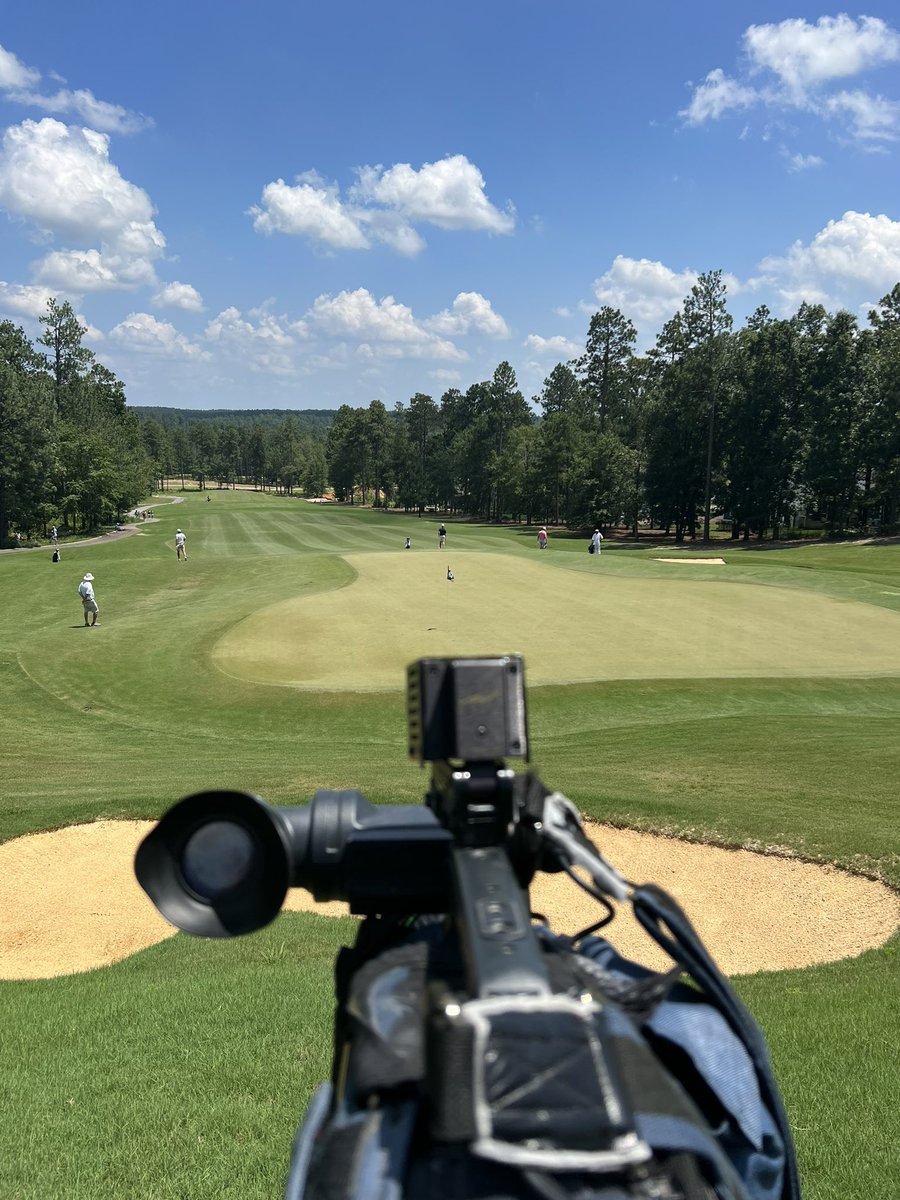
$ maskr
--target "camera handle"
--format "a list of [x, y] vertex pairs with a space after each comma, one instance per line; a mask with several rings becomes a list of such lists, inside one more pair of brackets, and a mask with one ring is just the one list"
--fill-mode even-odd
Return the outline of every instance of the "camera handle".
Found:
[[484, 847], [453, 847], [452, 868], [459, 932], [467, 973], [470, 996], [482, 999], [504, 995], [541, 996], [551, 995], [551, 988], [524, 894], [513, 872], [506, 849], [499, 846]]

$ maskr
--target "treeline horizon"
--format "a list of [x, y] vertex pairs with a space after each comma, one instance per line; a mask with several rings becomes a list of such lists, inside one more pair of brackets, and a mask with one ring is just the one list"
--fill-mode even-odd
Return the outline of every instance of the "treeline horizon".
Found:
[[547, 522], [572, 528], [652, 525], [681, 539], [708, 534], [714, 512], [732, 521], [732, 537], [778, 537], [782, 529], [810, 522], [828, 532], [900, 532], [900, 282], [870, 312], [866, 329], [851, 313], [803, 302], [792, 317], [775, 319], [763, 305], [734, 331], [721, 270], [702, 274], [647, 352], [635, 353], [636, 328], [621, 311], [606, 305], [591, 316], [583, 355], [555, 366], [529, 405], [505, 360], [488, 379], [432, 397], [422, 391], [388, 409], [383, 400], [331, 410], [179, 410], [161, 406], [127, 407], [123, 384], [81, 344], [85, 333], [69, 305], [50, 300], [36, 348], [12, 322], [0, 322], [0, 543], [14, 526], [25, 531], [59, 521], [86, 529], [122, 512], [171, 478], [186, 478], [318, 496], [331, 487], [337, 499], [422, 512], [427, 508], [487, 521]]
[[[152, 418], [143, 420], [147, 447], [162, 475], [187, 475], [318, 495], [330, 484], [337, 499], [423, 512], [426, 508], [491, 521], [549, 522], [570, 527], [652, 524], [682, 540], [700, 533], [707, 539], [714, 511], [731, 520], [733, 537], [778, 537], [782, 529], [810, 523], [829, 532], [898, 532], [900, 517], [900, 283], [871, 310], [867, 329], [850, 313], [804, 302], [790, 318], [775, 319], [763, 305], [734, 331], [721, 271], [703, 274], [647, 352], [636, 354], [636, 328], [621, 311], [606, 305], [591, 317], [583, 355], [554, 367], [529, 405], [508, 362], [500, 362], [490, 380], [447, 390], [437, 400], [422, 391], [388, 409], [382, 400], [335, 409], [323, 439], [300, 428], [299, 412], [242, 422], [187, 422], [170, 434]], [[166, 436], [179, 449], [165, 453]]]

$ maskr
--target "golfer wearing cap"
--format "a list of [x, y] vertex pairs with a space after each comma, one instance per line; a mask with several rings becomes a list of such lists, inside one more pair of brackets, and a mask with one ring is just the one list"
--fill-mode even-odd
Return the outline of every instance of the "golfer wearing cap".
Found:
[[98, 623], [99, 608], [95, 598], [94, 590], [92, 584], [95, 577], [90, 573], [86, 573], [78, 588], [78, 593], [82, 601], [85, 627], [92, 627]]
[[183, 558], [187, 562], [187, 558], [185, 544], [186, 539], [184, 533], [178, 528], [175, 535], [176, 556], [179, 561]]

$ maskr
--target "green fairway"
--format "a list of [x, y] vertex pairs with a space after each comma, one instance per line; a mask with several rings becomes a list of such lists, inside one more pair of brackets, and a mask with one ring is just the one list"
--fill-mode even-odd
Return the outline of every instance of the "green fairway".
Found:
[[[447, 579], [448, 556], [437, 553], [399, 553], [345, 555], [355, 578], [338, 592], [294, 596], [258, 611], [227, 631], [215, 646], [212, 659], [221, 670], [243, 680], [324, 689], [394, 689], [408, 660], [426, 655], [524, 653], [532, 685], [623, 679], [758, 676], [859, 676], [900, 673], [900, 614], [812, 593], [799, 605], [795, 590], [741, 583], [641, 575], [642, 560], [634, 560], [635, 575], [604, 577], [602, 563], [561, 577], [545, 559], [530, 562], [506, 555], [466, 552], [453, 556], [453, 581]], [[615, 636], [603, 636], [610, 625]]]
[[[769, 550], [724, 546], [725, 566], [664, 564], [659, 551], [606, 547], [598, 562], [585, 553], [585, 540], [552, 534], [550, 550], [539, 555], [532, 531], [449, 523], [447, 550], [437, 551], [437, 519], [327, 506], [243, 491], [154, 498], [157, 520], [121, 541], [64, 547], [59, 565], [43, 550], [0, 554], [0, 839], [106, 816], [152, 818], [187, 791], [220, 786], [250, 789], [277, 803], [304, 803], [317, 788], [359, 787], [376, 802], [417, 802], [428, 778], [407, 760], [402, 667], [420, 654], [522, 651], [526, 655], [533, 759], [541, 776], [595, 818], [730, 845], [770, 847], [859, 870], [900, 888], [896, 784], [900, 772], [900, 545], [823, 546]], [[64, 980], [0, 982], [2, 1102], [0, 1197], [212, 1197], [278, 1195], [293, 1129], [313, 1083], [328, 1066], [331, 955], [350, 927], [291, 915], [260, 935], [222, 946], [179, 937], [114, 966]], [[895, 941], [856, 960], [738, 981], [768, 1033], [795, 1126], [807, 1198], [894, 1200], [892, 1148], [899, 1140], [895, 1046], [900, 959]], [[94, 573], [101, 625], [85, 631], [76, 588], [85, 570]], [[187, 533], [188, 562], [174, 559], [175, 526]]]

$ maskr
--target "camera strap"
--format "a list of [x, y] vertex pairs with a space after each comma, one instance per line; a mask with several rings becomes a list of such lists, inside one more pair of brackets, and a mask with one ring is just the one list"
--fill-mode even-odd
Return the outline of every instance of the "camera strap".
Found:
[[600, 1006], [588, 998], [586, 1002], [564, 995], [482, 998], [448, 1006], [435, 1022], [432, 1060], [441, 1070], [431, 1089], [432, 1135], [440, 1141], [466, 1141], [476, 1155], [511, 1165], [561, 1171], [620, 1171], [650, 1159], [652, 1151], [635, 1132], [633, 1117], [607, 1039]]

